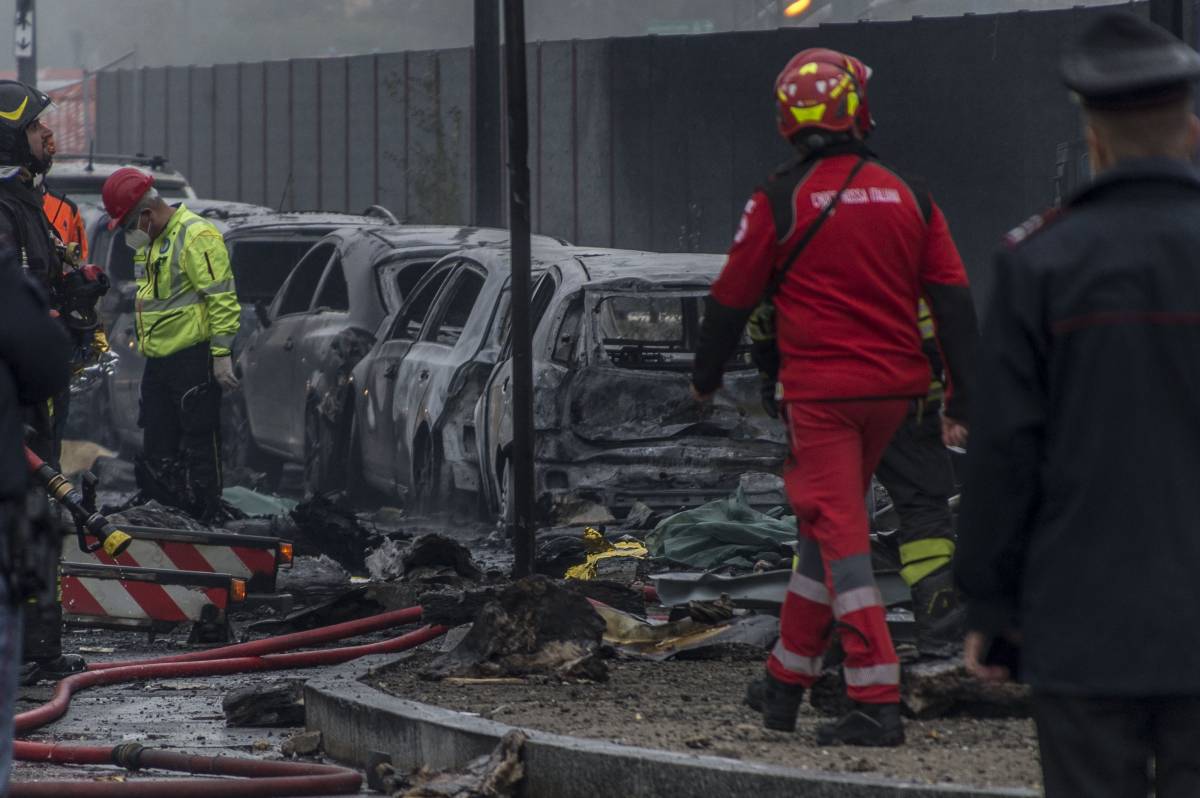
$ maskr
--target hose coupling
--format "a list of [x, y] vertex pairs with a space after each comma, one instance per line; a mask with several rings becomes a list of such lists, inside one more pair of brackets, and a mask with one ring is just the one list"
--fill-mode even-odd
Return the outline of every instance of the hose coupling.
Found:
[[147, 749], [138, 742], [127, 742], [114, 747], [112, 754], [114, 764], [130, 771], [138, 771], [141, 767], [140, 761], [143, 751]]

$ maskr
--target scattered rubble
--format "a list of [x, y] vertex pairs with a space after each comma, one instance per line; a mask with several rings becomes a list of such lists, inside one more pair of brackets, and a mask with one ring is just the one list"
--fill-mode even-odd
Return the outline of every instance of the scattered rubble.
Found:
[[602, 681], [607, 678], [607, 669], [599, 655], [605, 624], [587, 599], [560, 586], [542, 575], [520, 580], [501, 590], [495, 599], [485, 604], [461, 643], [452, 651], [438, 657], [424, 673], [430, 679], [453, 677], [485, 678], [503, 676], [548, 675], [566, 679]]
[[362, 572], [365, 568], [364, 555], [372, 546], [374, 535], [364, 527], [353, 510], [344, 504], [342, 494], [315, 495], [301, 503], [290, 513], [296, 527], [296, 533], [293, 539], [296, 555], [327, 555], [352, 572]]
[[631, 506], [622, 524], [624, 528], [632, 530], [645, 530], [652, 529], [660, 519], [660, 515], [647, 505], [639, 501]]
[[366, 566], [372, 578], [383, 581], [401, 579], [432, 581], [449, 577], [458, 577], [472, 581], [481, 580], [483, 573], [470, 552], [462, 543], [440, 534], [433, 533], [424, 535], [407, 544], [402, 544], [388, 538], [366, 558]]
[[132, 506], [115, 513], [108, 514], [109, 520], [118, 525], [123, 524], [138, 526], [172, 529], [182, 529], [199, 531], [209, 529], [193, 517], [176, 508], [166, 506], [153, 499], [143, 504]]
[[594, 502], [575, 497], [569, 497], [561, 500], [554, 509], [554, 516], [558, 523], [565, 526], [607, 525], [615, 523], [616, 520], [610, 509]]
[[304, 679], [289, 679], [272, 683], [256, 685], [235, 689], [227, 694], [222, 703], [227, 725], [239, 727], [287, 727], [302, 726], [305, 721], [305, 714], [303, 688]]
[[331, 600], [293, 612], [281, 618], [270, 618], [255, 622], [246, 628], [247, 635], [273, 635], [286, 634], [354, 620], [390, 611], [420, 605], [413, 589], [401, 584], [366, 584], [341, 593]]
[[514, 730], [506, 734], [490, 754], [473, 760], [459, 773], [436, 773], [423, 768], [408, 776], [397, 775], [388, 764], [380, 765], [369, 776], [370, 783], [395, 798], [512, 798], [518, 794], [525, 775], [522, 753], [526, 738], [520, 731]]
[[604, 642], [626, 657], [653, 660], [664, 660], [677, 657], [706, 658], [726, 656], [764, 660], [768, 649], [778, 636], [778, 621], [771, 616], [745, 615], [717, 624], [698, 622], [690, 617], [665, 623], [653, 623], [642, 618], [604, 606], [596, 606], [595, 611], [605, 620]]
[[307, 556], [295, 557], [291, 569], [280, 569], [276, 579], [277, 590], [310, 600], [333, 597], [344, 592], [350, 583], [350, 574], [344, 567], [327, 555], [322, 554], [318, 557]]
[[318, 730], [304, 732], [294, 735], [283, 742], [280, 747], [281, 754], [288, 757], [316, 755], [322, 748], [322, 732]]

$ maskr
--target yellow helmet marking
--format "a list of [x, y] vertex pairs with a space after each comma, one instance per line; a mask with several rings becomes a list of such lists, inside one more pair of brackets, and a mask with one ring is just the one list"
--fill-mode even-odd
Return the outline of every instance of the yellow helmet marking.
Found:
[[819, 68], [818, 62], [810, 62], [801, 66], [798, 70], [797, 74], [800, 75], [816, 74]]
[[10, 112], [0, 111], [0, 118], [12, 121], [18, 121], [23, 114], [27, 105], [29, 97], [27, 95], [15, 110]]
[[798, 107], [792, 106], [790, 109], [797, 123], [815, 122], [820, 120], [825, 113], [826, 105], [823, 103], [807, 107]]

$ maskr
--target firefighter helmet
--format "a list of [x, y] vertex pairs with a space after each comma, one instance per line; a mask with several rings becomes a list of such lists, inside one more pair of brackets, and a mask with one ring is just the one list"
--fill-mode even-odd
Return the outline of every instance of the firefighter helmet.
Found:
[[34, 173], [45, 172], [50, 163], [35, 160], [30, 152], [26, 129], [53, 103], [49, 96], [19, 81], [0, 80], [0, 177], [6, 177], [22, 166]]
[[789, 140], [802, 129], [813, 128], [834, 133], [846, 133], [856, 129], [864, 137], [874, 126], [867, 104], [867, 83], [872, 71], [858, 59], [833, 50], [821, 48], [811, 48], [800, 52], [791, 59], [776, 79], [775, 88], [779, 132]]

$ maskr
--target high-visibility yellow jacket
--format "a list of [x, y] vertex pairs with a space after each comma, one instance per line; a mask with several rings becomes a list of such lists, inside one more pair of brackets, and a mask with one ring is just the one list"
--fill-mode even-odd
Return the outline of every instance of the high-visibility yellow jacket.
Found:
[[227, 250], [222, 235], [210, 222], [180, 205], [161, 234], [133, 255], [137, 283], [136, 318], [139, 351], [146, 357], [163, 357], [205, 341], [210, 341], [213, 356], [229, 355], [239, 326], [240, 308]]

